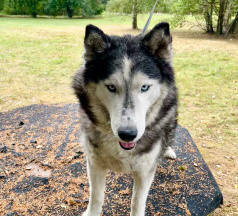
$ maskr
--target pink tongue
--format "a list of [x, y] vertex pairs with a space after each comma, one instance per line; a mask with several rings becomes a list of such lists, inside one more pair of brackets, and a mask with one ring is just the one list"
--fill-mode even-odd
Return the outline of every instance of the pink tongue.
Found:
[[135, 143], [130, 142], [132, 143], [128, 143], [120, 142], [121, 146], [127, 149], [133, 148], [135, 144]]

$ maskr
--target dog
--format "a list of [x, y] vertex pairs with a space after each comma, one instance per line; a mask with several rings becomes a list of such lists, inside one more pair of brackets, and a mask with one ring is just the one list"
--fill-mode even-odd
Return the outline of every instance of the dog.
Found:
[[144, 216], [147, 196], [154, 176], [158, 159], [164, 157], [175, 159], [176, 155], [171, 146], [174, 141], [174, 135], [177, 122], [177, 91], [174, 72], [172, 66], [172, 39], [168, 23], [159, 23], [149, 32], [145, 35], [140, 34], [136, 36], [126, 35], [121, 37], [107, 35], [96, 26], [88, 25], [86, 29], [84, 44], [83, 62], [81, 67], [74, 77], [72, 86], [80, 104], [80, 118], [82, 142], [85, 150], [90, 189], [90, 195], [88, 207], [82, 216], [97, 216], [101, 214], [104, 197], [106, 174], [108, 170], [131, 173], [134, 181], [130, 216]]

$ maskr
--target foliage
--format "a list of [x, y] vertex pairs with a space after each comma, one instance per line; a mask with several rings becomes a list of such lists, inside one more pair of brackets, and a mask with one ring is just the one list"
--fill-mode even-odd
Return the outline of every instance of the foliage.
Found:
[[80, 0], [82, 1], [74, 0], [65, 0], [63, 4], [67, 11], [67, 13], [68, 17], [72, 18], [74, 13], [77, 11], [79, 15], [80, 12], [81, 14], [82, 15], [91, 15], [92, 13], [92, 9], [90, 0]]
[[56, 0], [47, 0], [43, 2], [43, 6], [44, 14], [54, 16], [60, 15], [61, 12], [62, 14], [62, 5], [60, 1]]
[[[67, 13], [68, 17], [72, 18], [74, 16], [72, 15], [83, 16], [89, 16], [93, 15], [100, 14], [105, 10], [105, 5], [107, 1], [108, 0], [104, 0], [104, 4], [101, 0], [5, 0], [4, 5], [4, 9], [5, 13], [9, 14], [22, 15], [29, 14], [35, 17], [39, 14], [43, 14], [55, 16], [58, 15], [62, 15], [66, 13]], [[0, 0], [0, 4], [2, 0]]]
[[[123, 14], [131, 14], [133, 11], [133, 7], [134, 1], [128, 0], [109, 0], [107, 6], [107, 10], [110, 12], [115, 12]], [[152, 9], [156, 1], [157, 0], [150, 0], [144, 1], [146, 0], [137, 0], [137, 9], [138, 13], [147, 13], [151, 12]], [[156, 7], [155, 12], [161, 12], [166, 13], [170, 12], [170, 9], [173, 2], [173, 0], [167, 0], [169, 1], [163, 0], [165, 1], [158, 1], [158, 3]]]
[[27, 8], [24, 0], [5, 0], [4, 3], [4, 12], [11, 15], [16, 14], [23, 15], [27, 14]]
[[110, 0], [107, 5], [107, 10], [110, 12], [115, 12], [123, 14], [123, 13], [127, 14], [131, 14], [132, 12], [132, 1], [128, 0]]
[[89, 16], [93, 15], [100, 14], [104, 11], [105, 6], [101, 3], [101, 0], [63, 0], [63, 1], [61, 0], [62, 9], [63, 8], [65, 8], [69, 17], [70, 17], [71, 19], [74, 14], [82, 16]]
[[106, 1], [104, 4], [103, 1], [99, 0], [91, 0], [90, 3], [91, 1], [91, 5], [93, 13], [93, 14], [97, 15], [102, 14], [105, 9]]
[[105, 9], [106, 7], [106, 6], [109, 0], [101, 0], [101, 2], [104, 6]]
[[34, 18], [36, 18], [37, 14], [41, 11], [42, 8], [41, 7], [42, 0], [26, 0], [24, 1], [26, 6], [26, 7], [28, 14], [29, 14]]
[[[198, 19], [202, 19], [205, 23], [204, 29], [205, 29], [207, 33], [213, 33], [215, 28], [217, 33], [217, 34], [221, 35], [225, 33], [228, 29], [231, 24], [233, 18], [237, 12], [238, 8], [238, 0], [209, 0], [211, 1], [205, 0], [189, 0], [191, 1], [183, 0], [174, 0], [172, 11], [174, 14], [174, 24], [178, 26], [183, 24], [185, 19], [184, 16], [190, 14]], [[214, 23], [217, 23], [216, 28]]]
[[0, 11], [2, 11], [4, 6], [4, 0], [0, 0]]
[[[156, 1], [157, 0], [146, 0], [148, 1], [142, 0], [110, 0], [107, 5], [107, 10], [110, 12], [114, 12], [122, 14], [132, 14], [132, 27], [133, 29], [137, 29], [137, 15], [140, 13], [150, 13]], [[170, 9], [173, 2], [173, 0], [167, 0], [162, 1], [158, 1], [157, 5], [154, 12], [170, 12]]]
[[39, 12], [40, 14], [42, 9], [41, 5], [43, 0], [5, 0], [4, 3], [4, 12], [11, 15], [24, 15], [28, 14], [35, 18], [37, 18], [36, 17]]

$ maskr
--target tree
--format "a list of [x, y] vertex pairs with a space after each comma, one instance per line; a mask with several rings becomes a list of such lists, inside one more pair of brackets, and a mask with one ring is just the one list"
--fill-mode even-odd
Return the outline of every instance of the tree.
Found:
[[238, 9], [236, 15], [234, 19], [231, 23], [225, 34], [228, 35], [226, 34], [231, 34], [235, 33], [236, 29], [238, 32]]
[[[147, 13], [151, 12], [156, 0], [109, 0], [107, 6], [107, 10], [110, 12], [114, 12], [124, 14], [128, 14], [132, 15], [132, 27], [133, 29], [137, 29], [138, 28], [137, 23], [137, 17], [139, 13]], [[160, 11], [161, 12], [169, 12], [168, 5], [168, 4], [172, 2], [174, 0], [169, 0], [167, 1], [159, 1], [155, 11], [156, 12]]]
[[206, 25], [205, 28], [207, 33], [214, 33], [215, 25], [214, 27], [214, 22], [217, 22], [216, 31], [218, 35], [222, 35], [226, 33], [228, 28], [233, 22], [236, 27], [237, 19], [237, 18], [234, 19], [234, 23], [232, 20], [232, 16], [233, 18], [237, 12], [238, 6], [238, 0], [189, 0], [191, 1], [183, 0], [174, 0], [173, 11], [175, 15], [175, 16], [174, 20], [176, 25], [180, 24], [184, 22], [184, 16], [191, 14], [196, 17], [201, 17], [202, 14], [202, 19], [204, 20]]
[[233, 27], [236, 26], [237, 21], [237, 17], [236, 15], [233, 21], [232, 18], [232, 17], [237, 14], [238, 8], [238, 0], [219, 0], [219, 3], [217, 7], [216, 8], [216, 12], [218, 17], [217, 22], [217, 34], [220, 35], [226, 34], [231, 32], [228, 31], [229, 26], [232, 26], [233, 23]]
[[91, 4], [92, 11], [93, 15], [97, 15], [102, 14], [105, 9], [105, 8], [107, 1], [108, 0], [90, 0]]
[[202, 18], [205, 22], [206, 24], [205, 28], [207, 33], [212, 33], [214, 32], [213, 23], [213, 14], [215, 2], [215, 0], [192, 0], [188, 1], [184, 0], [174, 0], [172, 11], [174, 14], [174, 25], [182, 25], [185, 21], [185, 16], [189, 14], [191, 14], [197, 18], [198, 19]]
[[38, 17], [37, 16], [37, 15], [41, 9], [41, 6], [42, 0], [25, 0], [25, 2], [28, 13], [29, 14], [34, 18]]
[[215, 3], [215, 0], [211, 0], [209, 3], [207, 0], [204, 0], [204, 7], [203, 11], [204, 17], [206, 24], [206, 32], [209, 33], [214, 33], [213, 22], [213, 15]]

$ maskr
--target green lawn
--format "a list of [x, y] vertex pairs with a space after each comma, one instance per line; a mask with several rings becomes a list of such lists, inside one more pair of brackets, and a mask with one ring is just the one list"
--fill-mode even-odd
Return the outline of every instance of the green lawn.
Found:
[[[180, 99], [179, 118], [179, 123], [189, 130], [215, 177], [223, 192], [225, 205], [216, 211], [213, 215], [238, 215], [238, 208], [237, 204], [238, 196], [238, 98], [238, 40], [232, 37], [224, 38], [218, 38], [214, 36], [209, 36], [196, 29], [189, 30], [188, 25], [182, 29], [173, 29], [174, 59], [174, 66], [176, 73]], [[0, 112], [7, 111], [19, 107], [37, 103], [71, 103], [76, 101], [70, 86], [73, 75], [80, 65], [85, 25], [90, 23], [99, 26], [108, 34], [136, 34], [141, 31], [131, 31], [131, 19], [127, 16], [118, 16], [106, 15], [95, 19], [56, 19], [40, 18], [36, 19], [26, 18], [0, 18]], [[171, 16], [167, 15], [154, 15], [150, 27], [161, 21], [168, 21]], [[142, 29], [148, 15], [140, 15], [138, 27]]]

